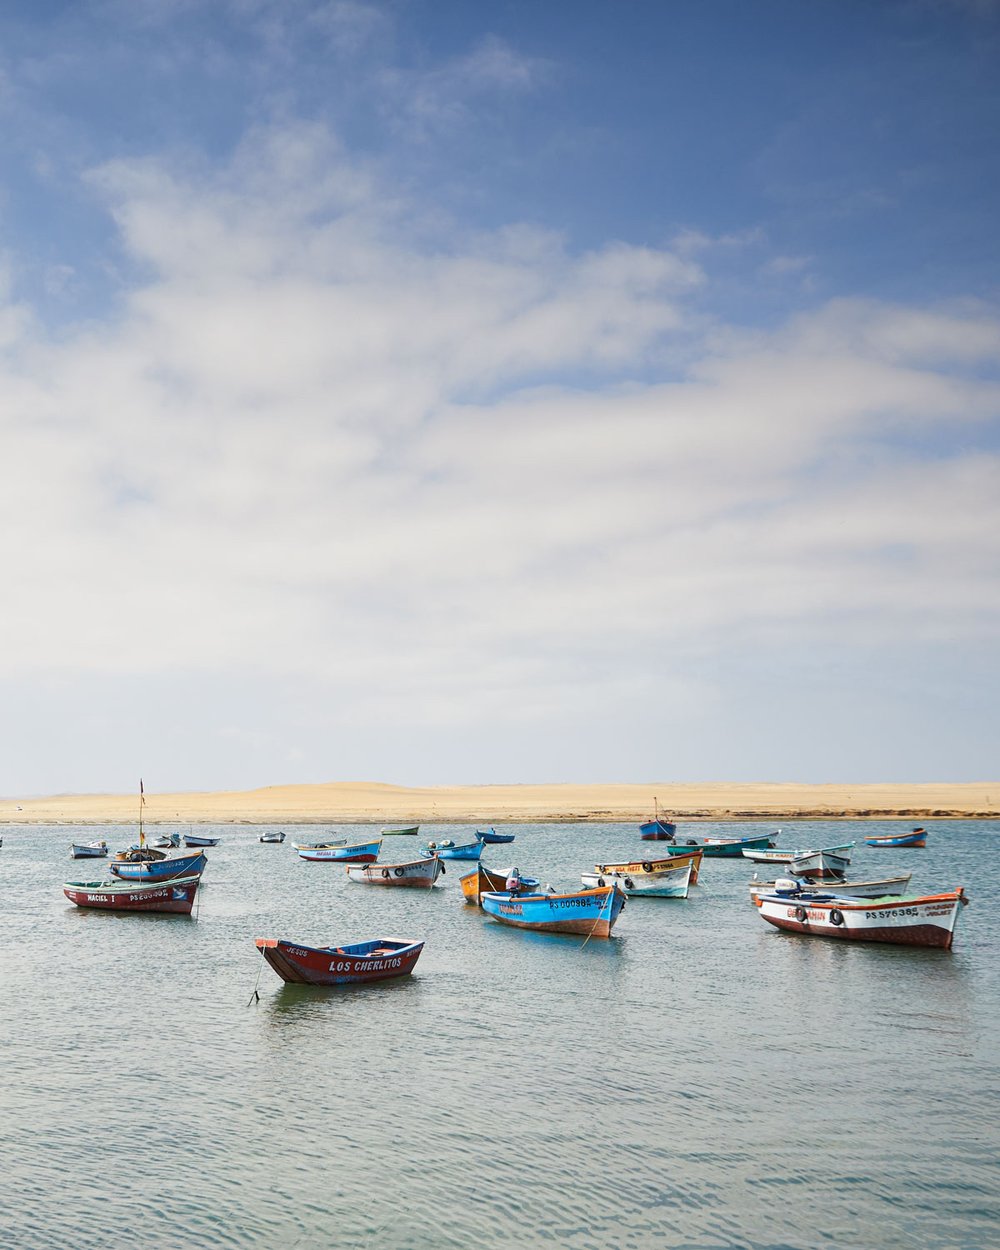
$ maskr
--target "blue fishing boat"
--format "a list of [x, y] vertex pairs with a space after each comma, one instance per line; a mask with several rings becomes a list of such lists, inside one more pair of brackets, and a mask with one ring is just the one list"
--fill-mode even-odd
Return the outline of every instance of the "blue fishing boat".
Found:
[[745, 849], [763, 849], [775, 846], [775, 834], [762, 835], [731, 839], [707, 837], [700, 842], [694, 839], [686, 839], [683, 844], [677, 843], [678, 848], [685, 849], [692, 848], [701, 849], [706, 857], [741, 857]]
[[478, 860], [483, 852], [484, 842], [478, 839], [472, 844], [455, 845], [450, 839], [440, 842], [429, 842], [427, 848], [422, 849], [422, 854], [429, 856], [436, 856], [441, 859]]
[[665, 815], [660, 814], [657, 800], [654, 796], [654, 819], [640, 825], [640, 832], [642, 840], [669, 840], [673, 838], [676, 832], [676, 823], [667, 819]]
[[864, 845], [876, 847], [925, 847], [927, 835], [926, 830], [922, 828], [917, 828], [906, 834], [878, 835], [864, 838]]
[[487, 831], [477, 830], [477, 838], [486, 844], [504, 844], [513, 842], [516, 835], [512, 834], [505, 835], [496, 833], [496, 829], [492, 827]]
[[588, 889], [566, 893], [551, 893], [513, 894], [506, 892], [485, 892], [480, 899], [483, 910], [502, 924], [547, 932], [578, 934], [590, 937], [609, 937], [612, 928], [625, 903], [626, 896], [616, 884], [602, 888]]
[[310, 862], [372, 863], [376, 861], [382, 843], [380, 837], [369, 842], [347, 845], [334, 844], [310, 846], [295, 844], [299, 857]]
[[108, 866], [112, 874], [123, 880], [142, 881], [161, 881], [180, 876], [185, 876], [202, 873], [207, 865], [207, 857], [202, 851], [192, 855], [169, 856], [156, 860], [113, 860]]

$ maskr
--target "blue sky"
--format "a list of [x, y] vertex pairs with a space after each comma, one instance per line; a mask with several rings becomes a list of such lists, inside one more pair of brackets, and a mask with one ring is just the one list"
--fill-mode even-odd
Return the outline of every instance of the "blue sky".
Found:
[[5, 5], [0, 16], [0, 460], [4, 582], [0, 619], [0, 796], [85, 790], [236, 788], [291, 781], [380, 780], [409, 784], [565, 780], [973, 780], [996, 776], [998, 564], [1000, 6], [988, 0], [864, 3], [362, 3], [358, 0], [111, 0]]

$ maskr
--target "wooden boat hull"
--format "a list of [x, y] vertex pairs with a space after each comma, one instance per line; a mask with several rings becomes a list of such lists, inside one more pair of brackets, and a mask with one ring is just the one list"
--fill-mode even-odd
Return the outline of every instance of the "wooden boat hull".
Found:
[[108, 856], [108, 849], [106, 843], [97, 844], [73, 844], [71, 847], [71, 857], [75, 859], [92, 858], [102, 858]]
[[926, 846], [926, 831], [922, 829], [917, 829], [908, 834], [888, 835], [867, 837], [863, 840], [865, 845], [875, 847], [911, 847], [922, 848]]
[[[481, 894], [488, 892], [504, 892], [506, 888], [507, 871], [495, 871], [487, 868], [480, 863], [473, 871], [459, 879], [464, 899], [467, 903], [477, 906], [481, 904]], [[522, 876], [521, 880], [525, 890], [536, 890], [541, 883], [536, 879]]]
[[297, 846], [297, 852], [300, 858], [309, 862], [372, 863], [377, 859], [381, 844], [381, 839], [371, 842], [351, 845], [312, 847]]
[[851, 855], [842, 853], [849, 850], [848, 846], [808, 852], [797, 855], [789, 862], [789, 871], [791, 876], [816, 881], [835, 880], [842, 879], [851, 862]]
[[149, 912], [187, 914], [191, 913], [200, 879], [199, 875], [167, 879], [163, 882], [137, 883], [120, 881], [70, 882], [63, 885], [65, 896], [78, 907], [120, 912]]
[[675, 836], [677, 825], [673, 822], [662, 820], [654, 820], [640, 825], [640, 836], [642, 840], [671, 840]]
[[737, 839], [705, 839], [701, 842], [689, 841], [683, 845], [678, 843], [678, 849], [697, 849], [702, 851], [706, 857], [740, 858], [744, 849], [766, 849], [774, 846], [774, 835], [769, 834], [760, 836]]
[[192, 848], [205, 848], [217, 846], [221, 839], [196, 835], [187, 835], [183, 838], [185, 847]]
[[599, 937], [608, 937], [625, 903], [625, 896], [617, 886], [562, 894], [520, 894], [513, 896], [505, 892], [481, 894], [481, 904], [484, 911], [502, 924], [540, 931]]
[[278, 833], [267, 833], [259, 835], [259, 842], [266, 844], [280, 844], [284, 842], [285, 838], [284, 832]]
[[477, 830], [477, 838], [484, 843], [488, 845], [509, 844], [515, 840], [516, 835], [512, 834], [499, 834], [492, 828], [488, 831]]
[[480, 840], [475, 843], [458, 846], [427, 846], [426, 853], [442, 859], [451, 859], [472, 861], [480, 858], [484, 845]]
[[580, 877], [584, 888], [597, 888], [614, 883], [629, 897], [687, 898], [693, 867], [690, 863], [680, 867], [674, 867], [652, 873], [641, 873], [636, 875], [617, 873], [585, 873]]
[[[822, 893], [838, 897], [877, 898], [904, 894], [912, 876], [910, 872], [893, 877], [859, 882], [837, 881], [826, 881], [822, 883]], [[777, 881], [768, 882], [753, 880], [750, 884], [750, 894], [754, 902], [758, 904], [761, 896], [777, 892]]]
[[660, 872], [690, 864], [692, 869], [690, 884], [697, 884], [704, 852], [699, 849], [672, 853], [668, 856], [641, 861], [633, 861], [595, 865], [595, 871], [604, 874], [623, 874], [633, 876]]
[[122, 880], [147, 882], [168, 880], [172, 878], [202, 873], [207, 865], [207, 858], [202, 851], [196, 854], [165, 858], [153, 861], [126, 862], [120, 861], [111, 862], [108, 866], [111, 872]]
[[410, 827], [388, 828], [381, 829], [381, 836], [417, 836], [420, 826], [416, 825]]
[[885, 899], [854, 901], [829, 897], [823, 894], [804, 894], [799, 898], [775, 895], [763, 895], [759, 902], [759, 912], [763, 919], [778, 928], [795, 933], [841, 939], [951, 949], [958, 913], [967, 901], [962, 888], [952, 891], [926, 896], [904, 896]]
[[425, 943], [410, 940], [378, 939], [364, 943], [316, 948], [272, 938], [256, 938], [255, 943], [265, 959], [281, 979], [288, 983], [334, 986], [365, 984], [410, 975]]
[[445, 872], [445, 866], [435, 856], [410, 862], [393, 864], [377, 863], [368, 866], [348, 867], [346, 870], [349, 880], [359, 883], [392, 887], [430, 889], [441, 874]]

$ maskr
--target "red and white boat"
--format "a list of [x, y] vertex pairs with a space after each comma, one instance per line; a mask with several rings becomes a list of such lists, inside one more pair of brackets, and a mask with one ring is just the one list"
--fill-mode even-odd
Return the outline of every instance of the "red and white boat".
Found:
[[379, 863], [357, 867], [348, 867], [346, 871], [348, 878], [355, 882], [374, 885], [430, 889], [440, 875], [445, 872], [445, 866], [436, 856], [397, 864]]
[[334, 844], [310, 846], [295, 843], [298, 856], [308, 862], [375, 863], [381, 846], [381, 838], [363, 843], [338, 845]]
[[127, 880], [107, 880], [92, 882], [71, 882], [63, 884], [64, 893], [69, 900], [79, 907], [128, 912], [159, 912], [185, 914], [191, 914], [201, 874], [177, 877], [157, 882], [139, 882]]
[[815, 892], [784, 888], [795, 883], [781, 882], [775, 893], [761, 896], [758, 904], [761, 917], [778, 928], [806, 935], [951, 949], [958, 914], [968, 901], [962, 888], [933, 895], [905, 896], [875, 899], [839, 898], [820, 891]]
[[669, 855], [640, 861], [628, 861], [617, 863], [596, 864], [594, 870], [597, 874], [627, 875], [636, 878], [646, 874], [654, 874], [690, 865], [692, 870], [689, 885], [697, 884], [700, 869], [705, 852], [699, 848], [694, 850], [680, 850]]
[[791, 876], [805, 878], [811, 880], [833, 880], [842, 879], [851, 861], [850, 852], [855, 845], [853, 842], [842, 846], [797, 852], [789, 862], [789, 872]]
[[365, 983], [409, 975], [416, 963], [425, 943], [419, 941], [380, 938], [358, 943], [318, 948], [271, 938], [255, 938], [255, 944], [274, 971], [286, 982], [327, 986]]

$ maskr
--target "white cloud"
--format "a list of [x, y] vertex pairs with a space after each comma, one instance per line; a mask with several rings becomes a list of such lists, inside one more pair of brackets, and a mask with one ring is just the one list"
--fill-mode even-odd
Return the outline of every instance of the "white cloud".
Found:
[[[685, 303], [707, 280], [686, 254], [616, 244], [576, 257], [555, 237], [526, 228], [432, 242], [385, 189], [317, 127], [258, 133], [222, 174], [121, 161], [95, 176], [146, 279], [125, 293], [118, 316], [47, 343], [16, 308], [0, 388], [5, 610], [0, 672], [254, 670], [335, 683], [347, 717], [375, 718], [407, 692], [436, 724], [514, 708], [543, 719], [555, 705], [641, 688], [640, 671], [666, 652], [685, 656], [751, 640], [855, 641], [994, 637], [997, 625], [998, 456], [988, 448], [956, 446], [956, 428], [971, 438], [1000, 412], [999, 387], [976, 371], [1000, 355], [997, 318], [984, 308], [917, 310], [843, 300], [798, 317], [773, 333], [717, 329], [694, 347], [688, 374], [666, 381], [655, 369], [666, 344], [696, 324]], [[909, 448], [912, 435], [942, 446]]]

